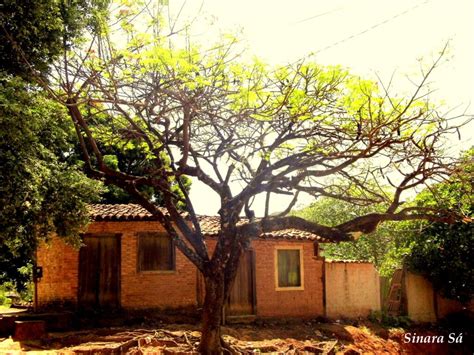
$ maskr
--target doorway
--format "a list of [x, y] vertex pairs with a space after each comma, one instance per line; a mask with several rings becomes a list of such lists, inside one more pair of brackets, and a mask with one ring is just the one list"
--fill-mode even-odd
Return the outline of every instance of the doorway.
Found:
[[83, 242], [84, 246], [81, 247], [79, 255], [79, 273], [78, 300], [80, 308], [87, 309], [103, 309], [118, 308], [120, 304], [120, 235], [114, 234], [88, 235], [83, 236]]
[[241, 257], [236, 276], [233, 283], [226, 309], [226, 316], [241, 316], [254, 315], [256, 311], [255, 282], [255, 254], [254, 250], [247, 250]]

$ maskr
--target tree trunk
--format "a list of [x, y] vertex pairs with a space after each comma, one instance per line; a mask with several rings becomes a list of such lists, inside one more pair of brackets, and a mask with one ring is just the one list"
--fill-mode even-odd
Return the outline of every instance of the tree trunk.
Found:
[[[202, 354], [222, 354], [223, 347], [228, 348], [222, 339], [221, 334], [221, 328], [224, 305], [228, 299], [232, 283], [236, 275], [242, 251], [241, 239], [236, 238], [234, 234], [232, 238], [228, 238], [223, 246], [216, 248], [213, 258], [220, 262], [208, 267], [204, 272], [205, 288], [205, 295], [202, 318], [202, 335], [199, 349]], [[229, 255], [224, 259], [223, 256]]]
[[224, 284], [224, 279], [222, 275], [205, 276], [205, 289], [206, 293], [203, 307], [202, 322], [202, 333], [199, 350], [202, 354], [222, 354], [221, 331], [221, 327], [224, 303], [225, 299]]

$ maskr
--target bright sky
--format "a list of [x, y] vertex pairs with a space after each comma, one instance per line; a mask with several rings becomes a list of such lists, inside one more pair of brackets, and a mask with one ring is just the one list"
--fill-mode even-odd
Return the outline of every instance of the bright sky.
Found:
[[[396, 87], [402, 92], [408, 92], [414, 87], [407, 78], [420, 78], [420, 59], [425, 63], [430, 63], [449, 40], [449, 51], [445, 62], [436, 71], [431, 79], [431, 88], [436, 90], [432, 97], [436, 100], [444, 100], [449, 108], [457, 107], [457, 113], [466, 110], [471, 115], [474, 111], [474, 0], [360, 0], [356, 1], [344, 0], [323, 1], [319, 0], [206, 0], [202, 2], [194, 0], [185, 3], [182, 17], [193, 17], [202, 5], [200, 18], [214, 22], [203, 26], [199, 24], [191, 34], [193, 41], [204, 43], [214, 40], [213, 34], [217, 31], [237, 33], [250, 56], [254, 54], [270, 64], [287, 64], [313, 53], [309, 58], [321, 64], [339, 64], [350, 69], [354, 73], [375, 79], [377, 74], [385, 83], [395, 71]], [[194, 182], [191, 193], [197, 212], [201, 214], [216, 214], [219, 207], [217, 195], [198, 182]], [[462, 141], [453, 141], [453, 146], [467, 148], [474, 144], [474, 125], [462, 129]], [[271, 211], [278, 211], [286, 208], [284, 201], [275, 199]], [[182, 0], [170, 0], [170, 5], [178, 9], [183, 4]], [[263, 201], [259, 201], [257, 216], [263, 212]], [[311, 202], [307, 199], [301, 203]]]

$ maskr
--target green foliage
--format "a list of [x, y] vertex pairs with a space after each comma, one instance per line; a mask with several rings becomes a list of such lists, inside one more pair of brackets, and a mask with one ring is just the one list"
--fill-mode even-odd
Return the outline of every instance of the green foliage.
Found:
[[[448, 182], [436, 185], [421, 192], [412, 204], [443, 210], [449, 210], [465, 216], [464, 220], [456, 224], [432, 223], [417, 221], [391, 222], [380, 225], [374, 233], [362, 236], [354, 242], [329, 243], [322, 246], [324, 256], [337, 260], [361, 260], [373, 262], [382, 276], [391, 276], [394, 270], [402, 266], [405, 261], [410, 269], [424, 275], [447, 297], [466, 301], [472, 298], [474, 290], [474, 236], [472, 224], [473, 212], [473, 196], [474, 148], [463, 154], [463, 162], [454, 176]], [[299, 217], [333, 226], [352, 218], [373, 212], [381, 212], [383, 205], [363, 207], [328, 198], [322, 198], [303, 210], [295, 212]]]
[[[0, 31], [0, 56], [1, 70], [14, 74], [27, 76], [30, 71], [27, 64], [23, 62], [20, 53], [15, 46], [19, 47], [24, 54], [29, 63], [36, 69], [40, 71], [46, 71], [53, 58], [57, 56], [60, 52], [62, 45], [61, 35], [63, 27], [59, 16], [59, 9], [57, 5], [57, 1], [25, 1], [7, 0], [2, 3], [1, 21], [2, 23], [2, 31]], [[15, 41], [14, 45], [10, 39], [9, 35]]]
[[368, 318], [370, 321], [378, 323], [386, 327], [406, 328], [410, 327], [412, 323], [410, 319], [406, 316], [395, 316], [391, 315], [384, 311], [373, 311], [369, 314]]
[[[409, 252], [409, 248], [406, 243], [406, 236], [400, 232], [403, 228], [404, 223], [388, 222], [379, 226], [375, 232], [363, 235], [354, 242], [328, 243], [322, 245], [323, 255], [329, 259], [338, 260], [357, 260], [373, 262], [382, 276], [390, 276], [394, 270], [398, 268], [402, 265], [403, 257]], [[342, 223], [350, 219], [370, 213], [375, 212], [381, 212], [384, 207], [380, 205], [360, 206], [331, 198], [320, 198], [309, 206], [301, 210], [294, 212], [294, 214], [307, 220], [332, 226]]]
[[101, 184], [93, 183], [83, 175], [72, 154], [72, 126], [61, 107], [45, 98], [38, 88], [23, 82], [19, 77], [28, 82], [32, 82], [37, 74], [45, 77], [53, 61], [83, 35], [84, 28], [95, 33], [102, 32], [102, 20], [106, 17], [109, 0], [45, 0], [39, 1], [17, 0], [5, 0], [0, 5], [0, 211], [0, 283], [6, 280], [15, 280], [18, 288], [24, 288], [31, 274], [23, 271], [32, 258], [32, 253], [38, 240], [53, 232], [77, 242], [74, 238], [88, 221], [85, 203], [96, 197], [101, 188]]
[[[132, 137], [124, 137], [122, 133], [126, 130], [122, 126], [111, 128], [103, 117], [100, 119], [96, 119], [91, 127], [94, 132], [97, 132], [101, 139], [98, 143], [99, 147], [104, 154], [103, 158], [106, 165], [114, 170], [119, 171], [136, 176], [150, 176], [154, 174], [153, 156], [149, 151], [147, 146], [137, 139]], [[107, 185], [101, 197], [101, 203], [130, 203], [135, 202], [128, 193], [119, 187], [112, 185]], [[147, 185], [139, 187], [139, 191], [146, 197], [160, 206], [163, 202], [162, 194], [154, 187]], [[181, 176], [181, 181], [186, 191], [189, 191], [191, 186], [191, 180], [185, 176]], [[180, 196], [184, 195], [175, 181], [172, 188], [172, 192]], [[180, 203], [178, 207], [184, 209], [184, 204]], [[169, 164], [165, 157], [165, 161]]]
[[70, 47], [73, 40], [81, 36], [81, 32], [86, 27], [96, 32], [100, 30], [102, 20], [105, 16], [109, 0], [43, 0], [39, 1], [19, 0], [4, 0], [0, 6], [0, 21], [2, 25], [0, 29], [0, 71], [5, 71], [10, 74], [19, 75], [26, 79], [31, 78], [31, 70], [33, 69], [42, 73], [47, 72], [49, 66], [65, 47]]
[[1, 306], [5, 307], [9, 307], [10, 305], [10, 300], [6, 297], [5, 292], [6, 294], [4, 287], [2, 286], [4, 285], [0, 286], [0, 308]]
[[[109, 154], [104, 155], [104, 163], [115, 170], [138, 176], [147, 176], [151, 174], [153, 170], [153, 165], [148, 153], [141, 151], [137, 145], [133, 144], [124, 151], [119, 145], [108, 146], [101, 150]], [[101, 196], [101, 203], [133, 203], [134, 201], [128, 193], [119, 187], [112, 185], [107, 185]], [[142, 186], [138, 189], [142, 194], [159, 205], [163, 205], [163, 200], [162, 193], [157, 189], [150, 186]], [[191, 179], [185, 176], [181, 176], [181, 181], [187, 192], [191, 187]], [[172, 192], [182, 197], [183, 194], [177, 183], [173, 183]], [[186, 206], [179, 202], [178, 208], [182, 209]]]
[[30, 248], [26, 246], [16, 246], [14, 250], [1, 239], [0, 248], [0, 283], [5, 282], [14, 282], [18, 291], [24, 290], [31, 278], [31, 272], [25, 272], [25, 266], [27, 269], [32, 257], [32, 252]]
[[417, 204], [429, 207], [455, 211], [467, 217], [472, 217], [472, 211], [474, 203], [474, 148], [471, 148], [461, 154], [461, 161], [457, 170], [447, 182], [438, 184], [421, 192], [416, 199]]
[[428, 225], [417, 239], [411, 253], [407, 259], [407, 265], [410, 269], [423, 275], [432, 282], [434, 288], [440, 291], [445, 297], [458, 300], [462, 302], [467, 302], [474, 297], [474, 238], [472, 222], [461, 222], [453, 225], [438, 223]]
[[422, 223], [420, 233], [413, 236], [412, 252], [406, 259], [407, 265], [410, 269], [423, 275], [432, 282], [434, 288], [440, 291], [445, 297], [458, 300], [466, 303], [474, 297], [474, 230], [473, 226], [474, 210], [474, 149], [471, 148], [468, 152], [464, 153], [464, 162], [457, 173], [449, 181], [437, 185], [430, 190], [426, 190], [417, 197], [418, 202], [432, 206], [439, 205], [446, 209], [454, 211], [466, 217], [456, 224], [434, 223]]
[[7, 280], [16, 279], [20, 287], [24, 282], [26, 277], [19, 268], [31, 261], [32, 253], [39, 239], [45, 239], [51, 232], [70, 238], [71, 243], [88, 222], [86, 203], [96, 199], [101, 190], [101, 184], [88, 179], [81, 171], [81, 167], [68, 161], [73, 148], [72, 128], [63, 108], [44, 97], [36, 88], [25, 83], [20, 79], [7, 75], [0, 77], [0, 253], [0, 282]]

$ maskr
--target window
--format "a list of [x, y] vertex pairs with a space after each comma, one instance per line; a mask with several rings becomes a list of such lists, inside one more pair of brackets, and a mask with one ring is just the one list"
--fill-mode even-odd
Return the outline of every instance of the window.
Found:
[[164, 233], [140, 233], [138, 236], [138, 271], [168, 271], [175, 270], [175, 259], [174, 246], [170, 236]]
[[276, 253], [276, 290], [302, 290], [303, 288], [302, 248], [278, 248], [277, 246]]

